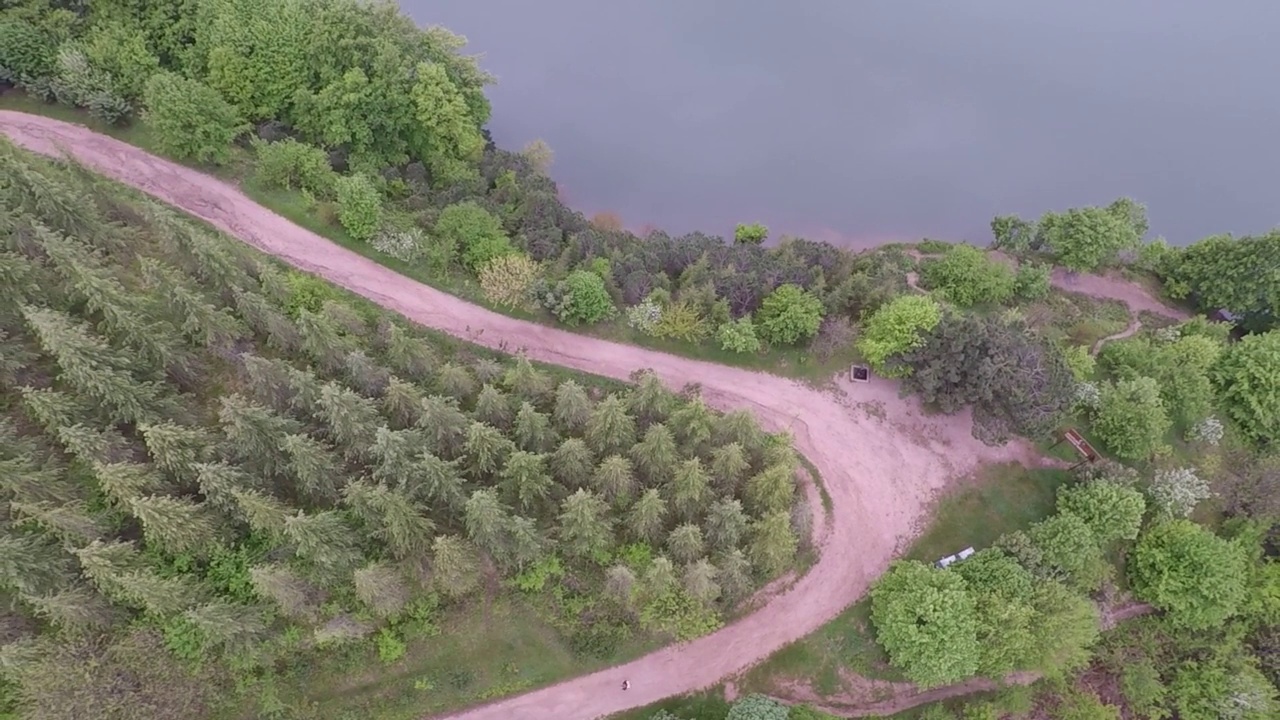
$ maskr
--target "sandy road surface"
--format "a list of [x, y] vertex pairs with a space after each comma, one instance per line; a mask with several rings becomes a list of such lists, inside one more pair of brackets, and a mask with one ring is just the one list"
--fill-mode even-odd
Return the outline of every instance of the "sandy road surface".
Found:
[[[861, 595], [888, 564], [899, 544], [911, 535], [935, 491], [986, 462], [1029, 461], [1036, 455], [1025, 443], [990, 449], [970, 437], [968, 414], [942, 418], [925, 417], [916, 402], [899, 398], [891, 383], [843, 384], [841, 389], [825, 393], [776, 376], [730, 368], [587, 337], [500, 315], [413, 281], [290, 222], [253, 202], [232, 185], [78, 126], [32, 115], [0, 111], [0, 129], [19, 145], [46, 154], [68, 153], [86, 166], [200, 218], [251, 245], [342, 286], [416, 322], [489, 347], [524, 348], [533, 359], [623, 380], [635, 369], [651, 368], [673, 387], [700, 382], [708, 401], [721, 408], [749, 408], [769, 429], [793, 431], [797, 447], [818, 469], [833, 501], [832, 523], [819, 562], [791, 588], [756, 612], [715, 633], [692, 642], [658, 651], [633, 662], [450, 716], [459, 720], [588, 720], [713, 685], [818, 628]], [[624, 677], [633, 682], [630, 691], [619, 690]]]

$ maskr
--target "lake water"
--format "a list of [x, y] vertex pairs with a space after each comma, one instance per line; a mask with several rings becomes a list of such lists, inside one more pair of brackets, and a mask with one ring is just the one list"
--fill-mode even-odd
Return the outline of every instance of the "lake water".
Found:
[[491, 89], [494, 137], [507, 148], [543, 137], [557, 153], [553, 173], [574, 206], [586, 212], [614, 211], [633, 229], [650, 223], [676, 233], [700, 229], [727, 235], [738, 221], [764, 221], [771, 229], [860, 246], [888, 239], [945, 238], [987, 242], [990, 217], [1008, 212], [1028, 215], [1130, 195], [1147, 204], [1153, 230], [1180, 245], [1214, 232], [1257, 233], [1279, 225], [1280, 94], [1275, 57], [1280, 5], [1276, 0], [1081, 0], [1051, 3], [1022, 0], [803, 0], [401, 0], [418, 22], [440, 24], [466, 36], [500, 83]]

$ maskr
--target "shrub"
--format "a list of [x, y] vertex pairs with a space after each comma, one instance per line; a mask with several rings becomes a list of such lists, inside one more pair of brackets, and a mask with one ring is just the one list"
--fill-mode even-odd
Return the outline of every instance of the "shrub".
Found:
[[1166, 619], [1175, 627], [1193, 630], [1217, 627], [1237, 612], [1246, 595], [1246, 556], [1240, 545], [1219, 537], [1189, 520], [1177, 519], [1154, 525], [1144, 533], [1130, 556], [1128, 568], [1135, 596], [1166, 612]]
[[1100, 404], [1095, 414], [1094, 430], [1103, 442], [1119, 457], [1130, 460], [1140, 460], [1152, 456], [1163, 444], [1163, 436], [1172, 426], [1159, 393], [1159, 387], [1156, 381], [1147, 377], [1139, 377], [1102, 388]]
[[477, 273], [484, 264], [495, 257], [514, 252], [502, 228], [501, 220], [473, 201], [465, 201], [443, 208], [436, 222], [434, 235], [461, 251], [464, 266], [469, 270]]
[[769, 343], [777, 345], [791, 344], [810, 338], [818, 331], [824, 312], [821, 302], [812, 294], [793, 284], [785, 284], [778, 287], [765, 298], [755, 319], [760, 336]]
[[1198, 476], [1193, 468], [1181, 468], [1160, 471], [1156, 473], [1149, 491], [1153, 503], [1164, 516], [1171, 518], [1189, 516], [1200, 503], [1212, 496], [1209, 484]]
[[727, 351], [743, 354], [751, 354], [758, 353], [761, 349], [761, 344], [756, 335], [755, 327], [750, 316], [748, 315], [741, 318], [722, 324], [717, 331], [717, 339], [721, 348]]
[[154, 132], [157, 144], [163, 152], [178, 157], [219, 164], [229, 161], [231, 143], [245, 128], [236, 111], [216, 90], [200, 82], [165, 70], [152, 75], [144, 89], [145, 121]]
[[811, 346], [813, 353], [821, 360], [828, 360], [838, 352], [849, 346], [855, 336], [855, 329], [852, 323], [848, 318], [841, 316], [824, 318], [820, 326], [818, 333]]
[[107, 90], [100, 90], [89, 95], [85, 102], [85, 106], [91, 116], [111, 125], [118, 124], [127, 118], [133, 110], [132, 106], [126, 99]]
[[499, 255], [488, 261], [482, 268], [479, 275], [480, 286], [486, 299], [496, 305], [513, 308], [523, 308], [531, 301], [532, 288], [541, 276], [541, 266], [525, 254], [518, 253]]
[[1002, 303], [1012, 297], [1015, 289], [1015, 278], [1013, 272], [1003, 263], [991, 259], [981, 250], [970, 245], [951, 246], [940, 259], [928, 262], [922, 268], [922, 276], [930, 288], [942, 291], [947, 297], [958, 305], [965, 306], [989, 302]]
[[0, 67], [8, 71], [14, 80], [26, 83], [38, 78], [47, 77], [52, 73], [55, 58], [52, 51], [53, 43], [38, 28], [27, 21], [8, 16], [0, 16]]
[[858, 350], [877, 373], [884, 375], [897, 375], [909, 372], [906, 367], [887, 372], [886, 362], [891, 358], [904, 353], [921, 345], [924, 340], [923, 336], [937, 326], [941, 319], [941, 309], [937, 302], [930, 298], [918, 295], [907, 295], [898, 297], [876, 310], [865, 322], [862, 334], [857, 341]]
[[251, 142], [257, 158], [254, 170], [256, 180], [264, 186], [303, 190], [317, 197], [331, 197], [338, 177], [329, 164], [328, 155], [324, 150], [290, 138], [275, 142], [269, 142], [256, 138]]
[[766, 240], [769, 232], [767, 227], [759, 223], [741, 223], [736, 226], [734, 236], [736, 244], [741, 244], [760, 245]]
[[608, 318], [615, 313], [616, 309], [603, 281], [598, 275], [585, 270], [577, 270], [572, 272], [561, 282], [543, 293], [542, 302], [560, 321], [572, 326], [583, 324], [592, 324]]
[[391, 664], [403, 657], [407, 649], [403, 640], [390, 628], [382, 628], [375, 637], [375, 641], [379, 658], [384, 664]]
[[1063, 350], [1063, 357], [1071, 371], [1074, 378], [1078, 381], [1086, 381], [1093, 373], [1096, 367], [1096, 360], [1087, 347], [1079, 345], [1072, 345]]
[[377, 232], [382, 217], [382, 198], [373, 181], [363, 174], [359, 173], [338, 178], [335, 184], [339, 221], [348, 234], [356, 240], [367, 241]]
[[1014, 293], [1017, 297], [1027, 300], [1036, 300], [1047, 296], [1051, 287], [1051, 280], [1052, 268], [1048, 264], [1029, 262], [1024, 262], [1019, 266], [1014, 283]]
[[647, 298], [640, 303], [629, 308], [626, 313], [628, 326], [647, 335], [652, 335], [654, 329], [662, 316], [662, 309], [653, 299]]
[[403, 230], [391, 227], [384, 227], [376, 233], [370, 241], [370, 245], [380, 252], [407, 263], [414, 263], [421, 255], [426, 239], [422, 231], [416, 228], [411, 228]]
[[1073, 404], [1075, 408], [1080, 409], [1095, 410], [1099, 405], [1101, 401], [1101, 392], [1097, 384], [1092, 382], [1077, 382], [1074, 391]]
[[1222, 422], [1215, 417], [1208, 417], [1193, 426], [1188, 432], [1188, 439], [1194, 442], [1201, 442], [1216, 447], [1221, 441], [1225, 432]]
[[789, 707], [763, 695], [753, 694], [745, 697], [734, 703], [724, 720], [788, 720], [790, 709]]
[[697, 342], [703, 339], [708, 331], [706, 319], [702, 315], [697, 307], [693, 303], [683, 300], [672, 304], [662, 310], [660, 318], [653, 328], [652, 333], [655, 337], [680, 340], [687, 342]]

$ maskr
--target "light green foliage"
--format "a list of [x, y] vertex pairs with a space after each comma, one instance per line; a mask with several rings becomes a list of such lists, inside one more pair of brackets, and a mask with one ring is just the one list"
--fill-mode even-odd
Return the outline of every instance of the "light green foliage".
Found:
[[1213, 377], [1225, 411], [1247, 438], [1258, 444], [1274, 443], [1280, 436], [1280, 329], [1265, 333], [1247, 336], [1226, 351]]
[[658, 320], [653, 326], [650, 332], [654, 337], [673, 339], [691, 343], [701, 341], [708, 333], [708, 322], [696, 304], [682, 300], [670, 304], [662, 310]]
[[402, 658], [408, 649], [403, 641], [391, 628], [383, 628], [375, 635], [375, 643], [379, 659], [385, 664], [390, 665]]
[[1262, 330], [1275, 326], [1275, 318], [1280, 315], [1280, 265], [1275, 259], [1280, 256], [1280, 232], [1273, 231], [1264, 235], [1235, 238], [1229, 235], [1218, 235], [1203, 239], [1166, 259], [1161, 273], [1168, 291], [1176, 297], [1193, 296], [1201, 310], [1208, 312], [1223, 308], [1245, 317], [1245, 325], [1251, 329]]
[[924, 335], [937, 326], [941, 319], [941, 309], [934, 299], [917, 295], [906, 295], [894, 299], [879, 308], [865, 321], [863, 331], [855, 344], [858, 350], [877, 373], [894, 376], [895, 372], [888, 369], [886, 363], [889, 359], [921, 346], [924, 341]]
[[608, 318], [616, 313], [616, 309], [603, 281], [598, 275], [584, 270], [577, 270], [570, 273], [555, 289], [553, 301], [549, 308], [561, 322], [571, 326], [595, 323]]
[[493, 304], [510, 308], [525, 308], [532, 298], [532, 288], [542, 275], [541, 266], [525, 254], [512, 251], [492, 258], [483, 265], [479, 273], [479, 283], [486, 299]]
[[1060, 720], [1121, 720], [1120, 709], [1112, 705], [1105, 704], [1095, 695], [1090, 692], [1083, 692], [1077, 691], [1069, 694], [1058, 708], [1056, 717]]
[[734, 237], [735, 243], [739, 244], [760, 245], [767, 239], [769, 232], [768, 228], [762, 224], [758, 223], [739, 223], [735, 229]]
[[790, 711], [789, 707], [763, 695], [748, 695], [735, 702], [726, 716], [724, 720], [788, 720]]
[[479, 272], [484, 265], [495, 258], [514, 252], [498, 218], [473, 201], [464, 201], [444, 208], [437, 219], [434, 230], [434, 236], [448, 247], [456, 247], [460, 253], [463, 265], [473, 272]]
[[940, 291], [950, 300], [961, 306], [968, 306], [983, 303], [1003, 303], [1012, 297], [1016, 286], [1013, 271], [1003, 263], [988, 257], [985, 252], [971, 245], [958, 244], [949, 247], [941, 259], [927, 261], [922, 267], [922, 276], [929, 287]]
[[84, 41], [84, 52], [93, 67], [109, 76], [113, 90], [127, 100], [135, 100], [140, 97], [150, 76], [160, 69], [160, 61], [148, 48], [141, 28], [118, 21], [108, 21], [95, 24]]
[[1186, 661], [1178, 667], [1169, 685], [1168, 697], [1180, 720], [1267, 720], [1275, 717], [1280, 707], [1276, 688], [1254, 665], [1240, 659], [1210, 658], [1203, 661]]
[[924, 687], [943, 685], [964, 679], [977, 673], [981, 651], [977, 641], [976, 607], [962, 577], [956, 573], [941, 571], [915, 561], [899, 561], [871, 588], [872, 620], [875, 626], [877, 642], [886, 649], [892, 663], [912, 681]]
[[409, 93], [414, 104], [415, 116], [423, 129], [422, 156], [438, 181], [447, 182], [463, 179], [474, 172], [470, 165], [478, 161], [483, 149], [484, 142], [479, 130], [480, 119], [473, 116], [464, 96], [449, 78], [444, 67], [437, 63], [420, 63], [415, 70], [417, 81]]
[[1014, 287], [1014, 296], [1024, 300], [1037, 300], [1047, 296], [1051, 288], [1052, 267], [1044, 263], [1024, 262], [1019, 265], [1015, 278]]
[[322, 149], [299, 142], [292, 137], [276, 142], [268, 142], [258, 139], [253, 139], [253, 146], [256, 156], [255, 177], [258, 182], [266, 186], [300, 190], [319, 198], [328, 197], [333, 193], [338, 177], [330, 165], [327, 155]]
[[1168, 432], [1172, 424], [1160, 395], [1160, 387], [1153, 378], [1139, 377], [1104, 386], [1101, 391], [1100, 405], [1095, 413], [1093, 429], [1098, 438], [1119, 457], [1130, 460], [1141, 460], [1149, 457], [1162, 447], [1164, 435]]
[[756, 317], [757, 332], [763, 340], [774, 345], [789, 345], [811, 338], [819, 328], [824, 312], [821, 302], [812, 294], [793, 284], [785, 284], [777, 288], [764, 299]]
[[1160, 673], [1150, 659], [1144, 658], [1138, 661], [1126, 663], [1121, 672], [1120, 681], [1121, 690], [1128, 705], [1137, 713], [1152, 720], [1162, 720], [1168, 716], [1168, 712], [1164, 709], [1167, 689], [1160, 677]]
[[1092, 375], [1096, 366], [1096, 360], [1088, 347], [1080, 345], [1072, 345], [1063, 350], [1063, 358], [1070, 369], [1074, 378], [1078, 381], [1087, 381]]
[[1243, 549], [1235, 543], [1216, 536], [1209, 531], [1187, 520], [1176, 519], [1153, 526], [1140, 539], [1130, 558], [1128, 568], [1135, 596], [1166, 612], [1168, 620], [1179, 628], [1200, 629], [1215, 627], [1236, 613], [1245, 596], [1246, 560]]
[[1120, 251], [1137, 247], [1146, 231], [1145, 208], [1126, 199], [1120, 199], [1106, 207], [1073, 208], [1062, 213], [1046, 213], [1039, 222], [1037, 238], [1045, 247], [1055, 253], [1058, 263], [1073, 271], [1090, 271], [1113, 261]]
[[742, 354], [750, 354], [759, 353], [761, 346], [755, 327], [750, 314], [723, 324], [717, 330], [716, 337], [721, 348], [727, 351]]
[[1117, 540], [1132, 540], [1137, 538], [1146, 506], [1145, 500], [1139, 490], [1103, 480], [1069, 486], [1059, 491], [1057, 501], [1057, 512], [1075, 514], [1092, 530], [1097, 540], [1105, 546]]
[[8, 71], [14, 79], [28, 84], [35, 79], [48, 77], [53, 71], [54, 59], [54, 43], [42, 33], [40, 29], [25, 20], [7, 14], [0, 17], [0, 67]]
[[688, 641], [717, 630], [723, 624], [720, 618], [714, 610], [677, 587], [671, 586], [656, 595], [645, 604], [640, 613], [640, 623], [649, 631], [666, 635], [678, 641]]
[[367, 241], [378, 231], [382, 215], [382, 198], [376, 186], [366, 175], [356, 174], [340, 177], [335, 182], [336, 197], [339, 221], [350, 236], [358, 240]]
[[220, 96], [217, 91], [202, 83], [167, 71], [162, 71], [153, 75], [146, 84], [143, 95], [145, 109], [144, 120], [152, 130], [157, 144], [163, 152], [182, 159], [189, 159], [223, 165], [230, 157], [230, 144], [245, 128], [235, 109]]
[[1027, 533], [1035, 549], [1039, 551], [1043, 570], [1045, 574], [1063, 581], [1070, 586], [1086, 590], [1095, 590], [1111, 571], [1103, 556], [1099, 539], [1084, 518], [1068, 513], [1059, 513], [1032, 526]]

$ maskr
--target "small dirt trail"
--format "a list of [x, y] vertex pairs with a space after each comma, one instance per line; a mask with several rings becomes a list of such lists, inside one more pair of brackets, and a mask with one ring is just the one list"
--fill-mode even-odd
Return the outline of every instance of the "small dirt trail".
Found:
[[1112, 341], [1124, 339], [1133, 336], [1142, 329], [1143, 325], [1141, 321], [1134, 317], [1126, 328], [1120, 332], [1100, 339], [1095, 342], [1090, 351], [1090, 355], [1097, 356], [1105, 344]]
[[[1036, 463], [1037, 451], [1026, 442], [990, 449], [971, 437], [969, 416], [928, 417], [914, 400], [899, 398], [895, 384], [879, 381], [826, 393], [784, 378], [707, 363], [592, 338], [494, 313], [412, 280], [298, 226], [255, 203], [232, 185], [77, 125], [21, 113], [0, 111], [0, 129], [19, 145], [46, 155], [69, 155], [92, 170], [140, 190], [302, 270], [316, 274], [423, 325], [496, 349], [526, 350], [532, 359], [623, 380], [634, 370], [650, 367], [673, 388], [700, 382], [707, 401], [720, 408], [744, 408], [753, 412], [765, 428], [793, 432], [797, 449], [816, 465], [831, 498], [831, 517], [820, 559], [808, 573], [762, 608], [715, 633], [686, 644], [669, 647], [623, 665], [453, 715], [456, 720], [590, 720], [707, 687], [750, 666], [818, 628], [862, 595], [914, 532], [936, 492], [990, 462]], [[620, 690], [623, 678], [633, 683], [627, 692]]]

